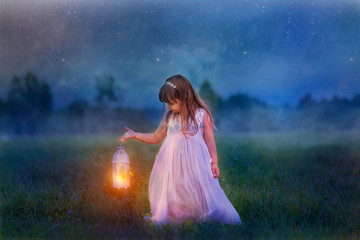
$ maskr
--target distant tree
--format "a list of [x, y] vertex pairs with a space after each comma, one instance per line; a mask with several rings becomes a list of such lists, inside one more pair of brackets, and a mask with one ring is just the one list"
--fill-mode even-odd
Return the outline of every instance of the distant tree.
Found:
[[7, 111], [9, 120], [9, 124], [13, 129], [15, 133], [20, 134], [26, 133], [31, 134], [35, 133], [38, 127], [42, 125], [52, 110], [52, 94], [49, 85], [44, 81], [39, 81], [38, 77], [31, 72], [27, 72], [23, 79], [21, 79], [15, 76], [11, 80], [7, 98]]
[[83, 118], [85, 115], [86, 111], [89, 106], [88, 102], [85, 100], [77, 100], [68, 105], [67, 110], [67, 111], [69, 115], [74, 117]]
[[8, 106], [7, 110], [8, 122], [8, 127], [13, 130], [15, 134], [23, 134], [25, 131], [25, 126], [26, 122], [25, 118], [28, 113], [26, 113], [25, 100], [24, 101], [25, 92], [24, 88], [21, 84], [21, 79], [15, 76], [14, 76], [10, 83], [10, 87], [9, 87], [7, 100]]
[[199, 92], [200, 97], [205, 101], [214, 112], [216, 112], [219, 107], [222, 103], [223, 101], [221, 97], [213, 90], [209, 81], [207, 80], [205, 80], [201, 86]]
[[119, 95], [118, 97], [116, 93], [119, 89], [119, 88], [115, 86], [115, 81], [113, 77], [111, 76], [105, 76], [100, 78], [96, 78], [96, 85], [97, 95], [96, 100], [99, 104], [104, 106], [104, 105], [109, 103], [111, 102], [115, 102], [119, 100]]
[[6, 108], [7, 104], [4, 100], [0, 98], [0, 116], [1, 118], [4, 114], [5, 116], [6, 110]]
[[[82, 133], [87, 130], [86, 129], [86, 123], [95, 119], [86, 119], [85, 116], [92, 111], [88, 103], [85, 99], [80, 99], [82, 100], [77, 100], [71, 103], [65, 108], [67, 116], [68, 116], [67, 120], [73, 134], [74, 133]], [[99, 115], [98, 113], [97, 111], [97, 115]]]
[[7, 104], [4, 100], [0, 98], [0, 132], [3, 132], [6, 128], [5, 120], [6, 114], [6, 110]]
[[329, 105], [330, 101], [328, 99], [324, 98], [322, 98], [322, 101], [321, 99], [320, 104], [324, 106]]
[[265, 107], [267, 106], [265, 102], [261, 101], [254, 97], [251, 97], [246, 94], [237, 93], [239, 94], [231, 95], [224, 103], [224, 108], [233, 108], [246, 109], [244, 110], [249, 109], [255, 106]]
[[356, 94], [353, 98], [351, 102], [353, 103], [351, 103], [353, 107], [358, 107], [356, 108], [360, 107], [360, 94]]
[[332, 102], [334, 106], [335, 107], [339, 109], [344, 110], [350, 108], [352, 104], [351, 105], [352, 101], [346, 98], [342, 98], [337, 96], [336, 94], [334, 97], [333, 95]]
[[308, 110], [314, 108], [316, 105], [316, 103], [313, 98], [311, 93], [308, 93], [304, 95], [299, 101], [298, 105], [298, 109], [303, 110]]

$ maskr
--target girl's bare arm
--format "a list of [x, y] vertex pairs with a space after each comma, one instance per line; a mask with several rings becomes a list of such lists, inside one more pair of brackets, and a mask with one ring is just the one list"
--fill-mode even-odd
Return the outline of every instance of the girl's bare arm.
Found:
[[204, 121], [203, 119], [204, 131], [204, 139], [209, 151], [212, 161], [211, 166], [213, 174], [215, 178], [219, 177], [220, 173], [220, 171], [218, 167], [218, 163], [217, 154], [216, 145], [213, 133], [213, 126], [212, 126], [210, 118], [207, 112], [205, 110]]
[[167, 133], [167, 129], [165, 125], [162, 123], [164, 123], [163, 120], [162, 120], [157, 129], [155, 132], [156, 133], [148, 133], [134, 132], [133, 130], [126, 128], [129, 131], [119, 138], [119, 140], [123, 142], [124, 141], [127, 139], [136, 139], [146, 143], [153, 144], [157, 144], [159, 143], [166, 137]]

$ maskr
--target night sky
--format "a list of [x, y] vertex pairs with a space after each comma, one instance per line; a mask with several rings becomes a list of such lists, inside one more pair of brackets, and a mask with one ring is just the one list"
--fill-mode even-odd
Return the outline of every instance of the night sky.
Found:
[[96, 78], [110, 75], [114, 77], [117, 85], [121, 90], [122, 100], [119, 104], [125, 106], [142, 107], [146, 106], [161, 107], [157, 92], [167, 77], [179, 73], [188, 77], [197, 90], [205, 78], [210, 81], [215, 91], [225, 98], [232, 94], [240, 92], [249, 94], [274, 105], [295, 104], [306, 92], [312, 92], [316, 100], [336, 94], [342, 97], [352, 97], [354, 93], [360, 93], [360, 0], [283, 1], [237, 0], [232, 1], [198, 0], [191, 1], [87, 0], [34, 0], [30, 1], [0, 0], [0, 96], [5, 98], [8, 84], [14, 74], [22, 78], [27, 71], [32, 71], [51, 85], [55, 108], [62, 107], [76, 99], [94, 99], [96, 93], [95, 84]]

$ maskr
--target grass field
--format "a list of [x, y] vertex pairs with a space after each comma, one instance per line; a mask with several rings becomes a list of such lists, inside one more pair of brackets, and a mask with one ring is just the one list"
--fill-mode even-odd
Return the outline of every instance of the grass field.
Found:
[[225, 239], [242, 237], [246, 239], [257, 238], [338, 238], [360, 239], [360, 135], [356, 133], [274, 133], [272, 134], [241, 134], [229, 136], [215, 135], [221, 173], [220, 184], [239, 214], [243, 223], [240, 227], [228, 225], [200, 224], [188, 222], [181, 226], [158, 229], [153, 226], [146, 226], [143, 221], [143, 216], [150, 213], [147, 188], [152, 165], [160, 145], [150, 145], [133, 140], [125, 142], [125, 149], [130, 157], [133, 175], [130, 196], [115, 195], [111, 190], [112, 171], [111, 160], [118, 144], [116, 136], [80, 136], [6, 139], [0, 140], [0, 190], [1, 238], [33, 237], [66, 239], [73, 238], [159, 238], [196, 238]]

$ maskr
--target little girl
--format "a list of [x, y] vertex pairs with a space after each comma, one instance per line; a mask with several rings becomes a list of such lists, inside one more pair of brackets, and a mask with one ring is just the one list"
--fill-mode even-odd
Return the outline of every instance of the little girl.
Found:
[[226, 196], [220, 185], [218, 179], [220, 172], [218, 165], [217, 152], [213, 132], [214, 124], [213, 119], [207, 107], [198, 95], [189, 81], [183, 75], [174, 75], [166, 80], [159, 92], [159, 98], [162, 103], [167, 103], [168, 111], [155, 133], [144, 133], [136, 132], [126, 127], [127, 132], [118, 139], [123, 142], [127, 139], [136, 139], [146, 143], [158, 144], [167, 136], [156, 157], [149, 180], [149, 198], [152, 215], [149, 219], [155, 223], [167, 224], [172, 223], [182, 223], [186, 220], [234, 224], [240, 225], [241, 221], [239, 215]]

